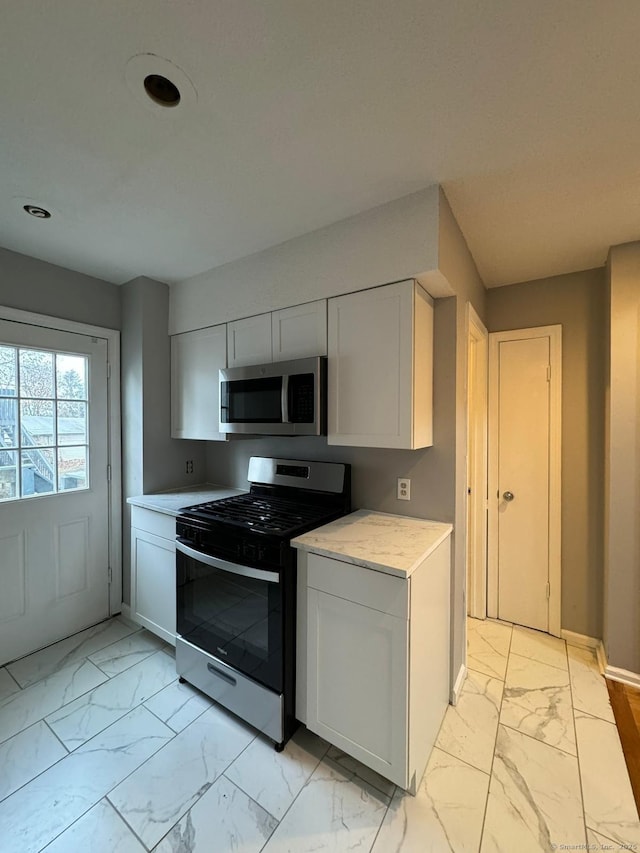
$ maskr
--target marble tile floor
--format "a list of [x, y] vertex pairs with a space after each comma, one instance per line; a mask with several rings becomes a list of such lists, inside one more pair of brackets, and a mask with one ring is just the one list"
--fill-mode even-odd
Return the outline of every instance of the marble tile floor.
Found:
[[457, 707], [449, 707], [417, 796], [412, 797], [301, 727], [280, 755], [249, 727], [176, 678], [172, 647], [118, 617], [0, 669], [0, 850], [4, 853], [74, 853], [89, 850], [93, 853], [269, 853], [358, 850], [376, 853], [442, 851], [549, 851], [555, 849], [640, 849], [640, 825], [605, 685], [592, 653], [539, 633], [493, 621], [469, 620], [468, 675]]

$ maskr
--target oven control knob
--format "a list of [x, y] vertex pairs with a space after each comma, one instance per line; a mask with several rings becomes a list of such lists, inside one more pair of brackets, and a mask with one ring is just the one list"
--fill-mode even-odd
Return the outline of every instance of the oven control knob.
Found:
[[245, 543], [243, 548], [243, 552], [244, 556], [250, 558], [255, 559], [256, 549], [255, 545], [249, 543]]

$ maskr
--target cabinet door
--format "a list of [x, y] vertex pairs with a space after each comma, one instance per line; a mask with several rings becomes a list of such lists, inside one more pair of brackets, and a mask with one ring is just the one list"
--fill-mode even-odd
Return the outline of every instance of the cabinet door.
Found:
[[219, 390], [218, 369], [226, 367], [226, 324], [171, 336], [171, 391], [172, 437], [190, 439], [225, 440], [226, 436], [219, 432]]
[[407, 621], [332, 595], [308, 588], [308, 658], [307, 727], [385, 777], [405, 788], [408, 783], [407, 744], [408, 634]]
[[131, 566], [131, 615], [134, 620], [166, 641], [175, 645], [176, 625], [176, 569], [175, 542], [132, 527]]
[[228, 323], [227, 328], [228, 354], [228, 366], [233, 367], [268, 363], [272, 362], [272, 340], [271, 313], [266, 313]]
[[328, 303], [328, 444], [402, 448], [412, 448], [413, 342], [413, 281], [395, 284], [330, 299]]
[[323, 356], [327, 354], [327, 326], [326, 299], [272, 312], [272, 349], [274, 362], [314, 356]]

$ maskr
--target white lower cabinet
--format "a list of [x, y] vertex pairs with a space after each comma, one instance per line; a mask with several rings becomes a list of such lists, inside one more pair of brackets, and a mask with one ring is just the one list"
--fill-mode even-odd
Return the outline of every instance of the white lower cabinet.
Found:
[[297, 668], [307, 700], [300, 702], [307, 727], [378, 773], [415, 795], [449, 701], [449, 609], [450, 539], [446, 540], [431, 553], [409, 578], [402, 578], [310, 553], [298, 580], [306, 583], [306, 613], [299, 614], [306, 622], [306, 664]]
[[308, 699], [308, 727], [329, 741], [393, 781], [405, 784], [407, 728], [407, 621], [315, 589], [308, 590], [310, 642], [308, 648], [316, 666], [309, 668], [310, 677]]
[[134, 506], [132, 510], [131, 551], [131, 618], [138, 623], [175, 646], [176, 628], [176, 576], [175, 517], [166, 514]]

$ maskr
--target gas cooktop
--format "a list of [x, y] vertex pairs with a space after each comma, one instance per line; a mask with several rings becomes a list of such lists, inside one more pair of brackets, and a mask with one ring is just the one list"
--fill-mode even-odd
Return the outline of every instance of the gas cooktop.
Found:
[[245, 494], [184, 508], [181, 512], [182, 515], [196, 516], [214, 522], [221, 522], [234, 525], [249, 530], [282, 536], [290, 536], [308, 526], [316, 526], [336, 516], [336, 509], [306, 504], [280, 497], [250, 494]]
[[249, 467], [250, 493], [243, 494], [187, 507], [180, 510], [179, 519], [197, 521], [201, 527], [234, 529], [238, 533], [257, 533], [287, 539], [300, 534], [349, 512], [350, 508], [350, 467], [345, 464], [251, 457]]

